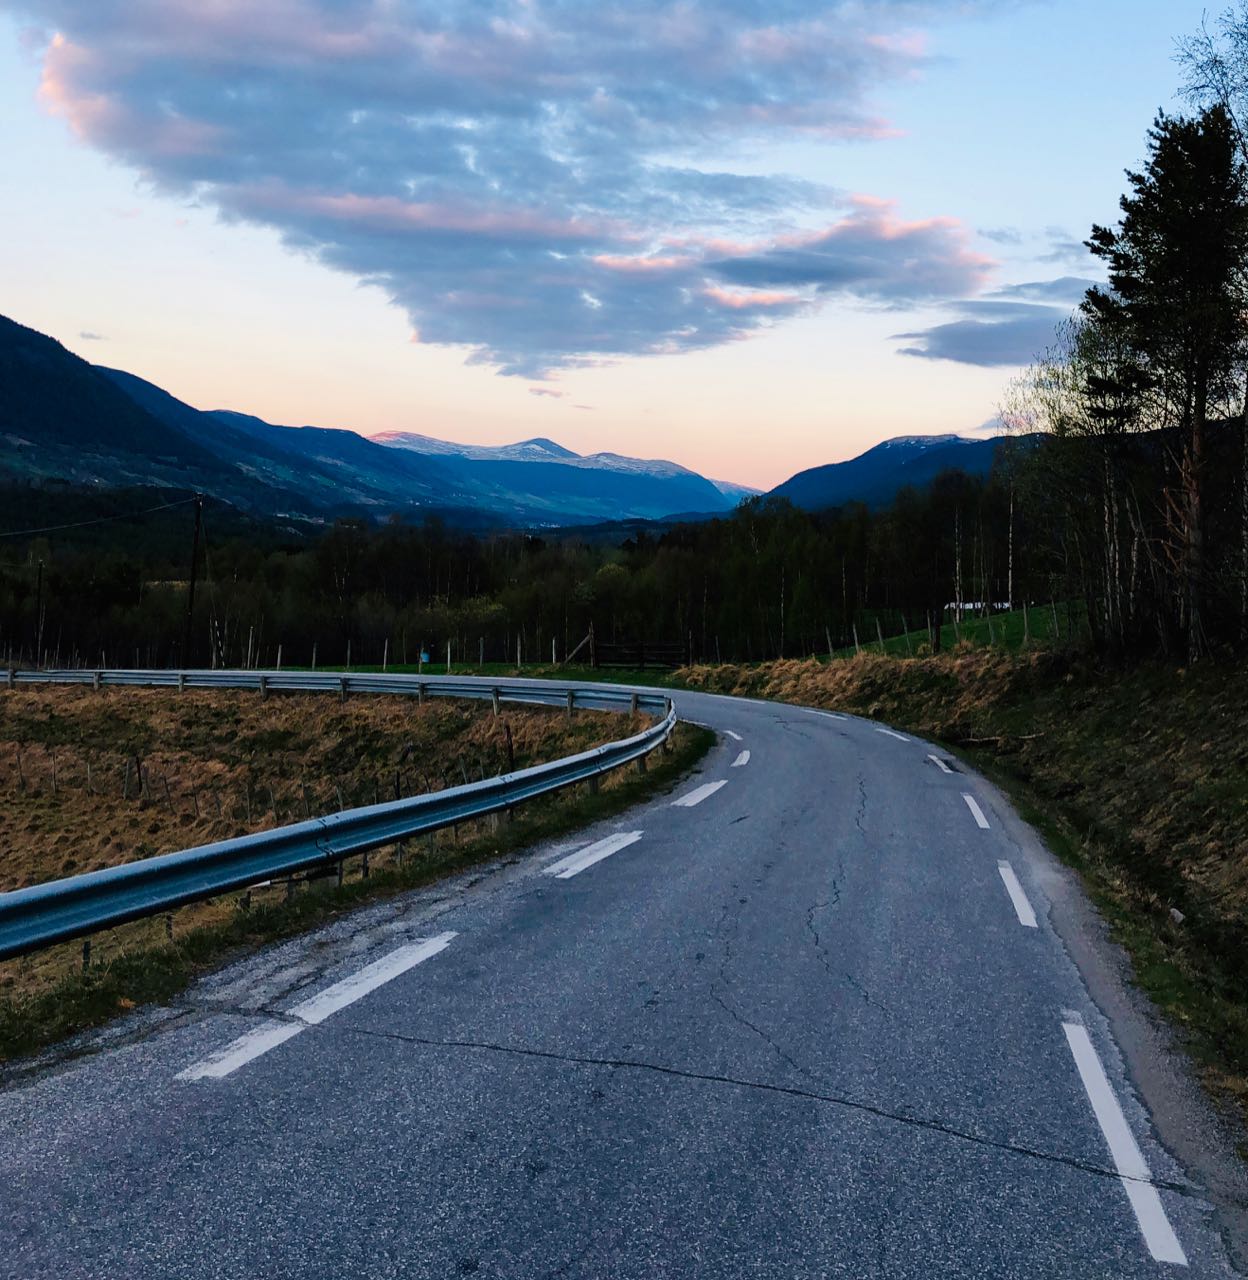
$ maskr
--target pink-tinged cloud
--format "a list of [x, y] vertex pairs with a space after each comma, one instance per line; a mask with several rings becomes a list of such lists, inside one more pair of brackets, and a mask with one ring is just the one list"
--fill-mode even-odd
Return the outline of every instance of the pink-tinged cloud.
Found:
[[695, 260], [689, 257], [667, 256], [629, 256], [610, 254], [595, 254], [592, 261], [597, 265], [607, 270], [627, 274], [644, 274], [667, 273], [684, 269], [693, 264]]
[[235, 189], [231, 202], [235, 209], [256, 215], [320, 218], [366, 229], [392, 233], [451, 233], [513, 240], [520, 239], [544, 242], [599, 241], [605, 238], [626, 239], [631, 234], [626, 227], [611, 227], [607, 220], [554, 217], [532, 209], [493, 207], [405, 200], [394, 196], [367, 196], [355, 194], [321, 194], [272, 185], [261, 187]]
[[730, 290], [712, 285], [703, 289], [703, 295], [718, 304], [731, 310], [744, 311], [756, 309], [792, 309], [806, 304], [808, 299], [797, 293], [759, 290]]
[[538, 397], [545, 397], [557, 399], [565, 398], [566, 393], [560, 390], [546, 387], [532, 386], [528, 390], [531, 395]]
[[886, 201], [838, 199], [828, 187], [791, 176], [722, 172], [715, 160], [744, 139], [761, 148], [812, 135], [869, 140], [892, 132], [868, 104], [883, 83], [914, 74], [928, 59], [918, 28], [956, 6], [945, 0], [865, 5], [857, 0], [633, 0], [626, 6], [546, 0], [476, 0], [469, 6], [414, 0], [0, 0], [57, 35], [44, 50], [42, 99], [84, 142], [131, 166], [159, 189], [191, 197], [227, 218], [274, 228], [290, 246], [382, 290], [405, 312], [421, 342], [460, 346], [471, 361], [524, 377], [646, 353], [692, 351], [735, 341], [829, 297], [896, 307], [977, 292], [991, 265], [971, 252], [959, 223], [938, 217], [907, 221]]
[[64, 118], [79, 140], [105, 149], [124, 148], [135, 132], [143, 132], [145, 153], [159, 160], [209, 155], [220, 147], [224, 131], [211, 124], [181, 116], [168, 109], [155, 118], [143, 119], [120, 98], [92, 88], [93, 81], [102, 77], [95, 56], [58, 33], [54, 36], [46, 54], [39, 92], [40, 101], [50, 113]]
[[721, 256], [707, 265], [725, 282], [757, 289], [781, 287], [810, 287], [822, 293], [843, 293], [897, 306], [962, 297], [981, 291], [997, 265], [993, 259], [970, 248], [971, 231], [955, 219], [946, 217], [906, 220], [897, 216], [894, 202], [860, 195], [852, 197], [850, 212], [825, 228], [782, 235], [764, 243], [714, 242]]

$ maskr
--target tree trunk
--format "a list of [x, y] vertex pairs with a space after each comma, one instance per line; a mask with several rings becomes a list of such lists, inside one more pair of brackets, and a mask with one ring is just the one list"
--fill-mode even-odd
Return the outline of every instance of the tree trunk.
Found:
[[1204, 652], [1202, 607], [1203, 539], [1202, 488], [1208, 391], [1206, 379], [1202, 376], [1197, 381], [1190, 429], [1184, 461], [1184, 531], [1182, 573], [1182, 583], [1188, 655], [1188, 662], [1196, 662]]
[[1244, 409], [1241, 418], [1241, 448], [1240, 505], [1241, 527], [1240, 603], [1240, 642], [1248, 642], [1248, 376], [1246, 378]]

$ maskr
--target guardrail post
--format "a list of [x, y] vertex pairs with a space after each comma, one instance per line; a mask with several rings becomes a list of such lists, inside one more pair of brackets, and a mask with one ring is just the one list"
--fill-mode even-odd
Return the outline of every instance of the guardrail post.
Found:
[[418, 706], [423, 705], [425, 698], [425, 686], [423, 682], [418, 682], [416, 688]]
[[340, 702], [344, 703], [347, 700], [348, 686], [347, 678], [345, 676], [340, 679]]
[[571, 724], [573, 717], [575, 694], [575, 690], [568, 690], [566, 697], [566, 714], [567, 722]]
[[11, 690], [15, 687], [15, 668], [9, 667], [7, 674], [7, 687]]
[[178, 676], [178, 690], [180, 693], [185, 691], [186, 687], [186, 675], [184, 671], [179, 671]]
[[93, 671], [92, 686], [95, 691], [99, 691], [101, 687], [101, 678], [102, 674], [99, 670]]
[[639, 708], [639, 698], [638, 694], [634, 692], [630, 698], [630, 713], [633, 715], [637, 715]]
[[587, 787], [589, 795], [593, 796], [599, 794], [600, 782], [600, 777], [596, 774], [592, 774], [587, 780]]
[[496, 718], [500, 715], [500, 691], [495, 687], [492, 691], [492, 699], [493, 713]]
[[637, 757], [636, 764], [636, 770], [638, 774], [644, 775], [647, 771], [647, 760], [645, 755]]
[[268, 686], [267, 677], [264, 673], [259, 676], [259, 689], [261, 700], [263, 701], [267, 700], [268, 692]]

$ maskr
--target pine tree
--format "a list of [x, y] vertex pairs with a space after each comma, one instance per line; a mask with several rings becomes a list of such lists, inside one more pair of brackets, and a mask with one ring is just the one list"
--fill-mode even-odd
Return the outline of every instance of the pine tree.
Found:
[[1205, 569], [1203, 495], [1207, 428], [1212, 404], [1229, 395], [1231, 379], [1244, 348], [1245, 266], [1248, 261], [1248, 189], [1233, 122], [1224, 108], [1215, 105], [1194, 119], [1159, 116], [1149, 135], [1149, 157], [1143, 172], [1127, 174], [1131, 189], [1121, 200], [1122, 217], [1117, 229], [1095, 226], [1087, 247], [1109, 265], [1109, 290], [1091, 290], [1084, 309], [1091, 320], [1121, 330], [1139, 362], [1132, 394], [1148, 387], [1162, 409], [1162, 425], [1178, 435], [1179, 493], [1170, 497], [1179, 621], [1190, 661], [1199, 657], [1206, 647], [1204, 623]]

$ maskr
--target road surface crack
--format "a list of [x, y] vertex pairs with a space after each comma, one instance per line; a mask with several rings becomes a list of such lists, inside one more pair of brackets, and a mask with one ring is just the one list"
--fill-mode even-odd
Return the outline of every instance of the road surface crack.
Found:
[[[711, 985], [711, 997], [730, 1018], [762, 1040], [783, 1062], [800, 1075], [815, 1083], [822, 1083], [811, 1071], [804, 1067], [763, 1028], [755, 1023], [728, 1001], [715, 984]], [[733, 985], [727, 971], [734, 959], [733, 942], [738, 923], [730, 902], [725, 904], [720, 919], [719, 931], [723, 949], [723, 957], [717, 969], [719, 987], [725, 992], [731, 991]], [[738, 887], [734, 884], [731, 889], [736, 892]]]
[[818, 913], [838, 904], [841, 896], [838, 882], [834, 879], [832, 883], [833, 895], [831, 899], [814, 903], [808, 909], [806, 915], [806, 928], [811, 936], [816, 953], [829, 978], [838, 983], [844, 981], [855, 991], [868, 1006], [879, 1010], [890, 1017], [896, 1017], [895, 1012], [887, 1005], [872, 996], [869, 990], [852, 972], [835, 969], [827, 949], [823, 944], [815, 921]]
[[721, 1074], [694, 1071], [637, 1059], [599, 1057], [473, 1040], [438, 1039], [388, 1030], [351, 1026], [340, 1028], [363, 1036], [430, 1048], [462, 1049], [571, 1065], [646, 1072], [695, 1082], [744, 1089], [830, 1105], [1001, 1152], [1055, 1164], [1100, 1177], [1131, 1181], [1199, 1199], [1199, 1193], [1193, 1186], [1165, 1179], [1136, 1177], [1098, 1163], [969, 1132], [931, 1118], [891, 1110], [851, 1096]]

